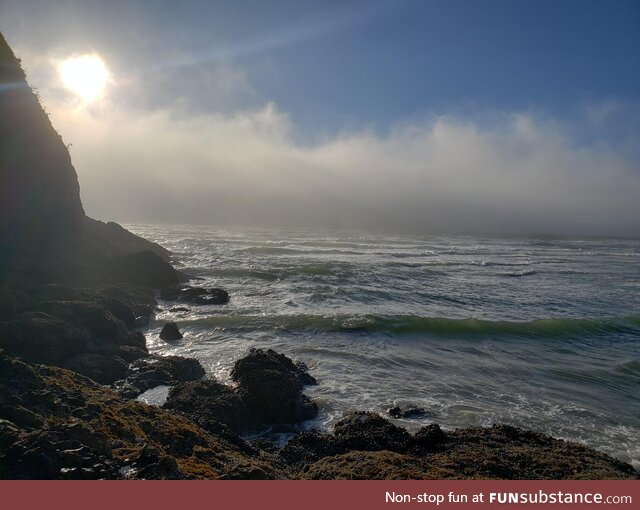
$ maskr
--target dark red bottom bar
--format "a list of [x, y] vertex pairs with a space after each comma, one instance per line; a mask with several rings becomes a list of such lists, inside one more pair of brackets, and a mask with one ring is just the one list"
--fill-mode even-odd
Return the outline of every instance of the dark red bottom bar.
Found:
[[147, 509], [159, 510], [200, 509], [268, 508], [304, 510], [327, 509], [387, 509], [432, 508], [452, 510], [458, 509], [561, 508], [571, 509], [618, 508], [628, 510], [640, 508], [640, 481], [477, 481], [28, 481], [0, 481], [0, 508], [9, 510], [34, 509], [94, 510]]

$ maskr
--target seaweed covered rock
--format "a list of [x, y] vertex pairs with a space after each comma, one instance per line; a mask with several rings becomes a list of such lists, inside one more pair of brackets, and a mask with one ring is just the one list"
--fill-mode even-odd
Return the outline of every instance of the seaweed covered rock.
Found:
[[367, 412], [355, 412], [348, 415], [337, 423], [334, 428], [334, 435], [338, 443], [346, 450], [389, 450], [399, 452], [407, 451], [411, 437], [405, 429], [396, 426], [375, 413]]
[[459, 478], [510, 479], [601, 479], [638, 477], [638, 472], [631, 466], [609, 456], [578, 444], [556, 439], [543, 434], [502, 425], [485, 428], [467, 428], [444, 433], [436, 423], [425, 427], [412, 435], [369, 412], [351, 413], [336, 425], [334, 434], [322, 434], [315, 432], [303, 432], [293, 437], [279, 453], [279, 457], [303, 478], [326, 479], [426, 479]]
[[352, 451], [376, 451], [387, 450], [402, 453], [407, 452], [412, 446], [412, 437], [405, 429], [396, 426], [375, 413], [367, 412], [355, 412], [347, 415], [335, 425], [333, 434], [324, 434], [313, 431], [302, 432], [293, 437], [280, 452], [280, 456], [288, 463], [300, 467], [312, 463], [324, 457], [342, 454]]
[[[155, 407], [121, 398], [115, 392], [71, 371], [52, 367], [30, 365], [0, 352], [0, 468], [0, 479], [54, 479], [135, 478], [236, 478], [240, 477], [283, 478], [287, 475], [280, 468], [259, 457], [256, 452], [238, 437], [238, 447], [218, 435], [211, 435], [183, 416]], [[18, 413], [39, 416], [39, 426], [12, 422], [7, 416], [17, 417]]]
[[459, 478], [454, 471], [443, 469], [432, 469], [422, 459], [409, 455], [388, 451], [355, 451], [324, 458], [303, 468], [300, 474], [301, 478], [321, 480], [411, 480], [430, 479]]

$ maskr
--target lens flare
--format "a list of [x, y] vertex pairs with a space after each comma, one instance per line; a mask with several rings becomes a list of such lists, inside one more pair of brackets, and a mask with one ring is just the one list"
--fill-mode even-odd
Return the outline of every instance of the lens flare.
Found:
[[110, 73], [104, 61], [99, 55], [93, 54], [85, 54], [78, 56], [71, 57], [59, 63], [59, 74], [63, 84], [83, 101], [88, 103], [95, 101], [103, 96], [106, 86], [110, 79]]

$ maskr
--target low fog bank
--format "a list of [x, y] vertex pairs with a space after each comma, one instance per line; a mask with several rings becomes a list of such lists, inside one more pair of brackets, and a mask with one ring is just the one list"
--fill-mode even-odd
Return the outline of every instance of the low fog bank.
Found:
[[271, 103], [263, 108], [229, 115], [216, 114], [186, 115], [171, 109], [152, 112], [134, 111], [112, 106], [96, 111], [49, 106], [51, 118], [65, 140], [72, 143], [71, 154], [78, 173], [85, 210], [94, 217], [125, 222], [177, 223], [316, 228], [343, 228], [409, 232], [547, 233], [587, 235], [640, 235], [640, 167], [633, 152], [604, 142], [578, 143], [567, 126], [529, 114], [502, 114], [489, 123], [447, 116], [398, 125], [383, 137], [370, 131], [343, 133], [319, 143], [305, 145], [295, 142], [295, 128], [288, 116]]

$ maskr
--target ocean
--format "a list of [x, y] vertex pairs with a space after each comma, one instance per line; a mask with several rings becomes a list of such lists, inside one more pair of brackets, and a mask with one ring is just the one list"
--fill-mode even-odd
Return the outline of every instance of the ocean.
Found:
[[[593, 447], [640, 467], [640, 240], [616, 239], [536, 238], [425, 235], [417, 236], [287, 230], [232, 229], [191, 226], [126, 225], [128, 229], [173, 251], [177, 268], [199, 279], [191, 285], [225, 288], [232, 296], [228, 305], [190, 306], [188, 311], [173, 310], [178, 304], [159, 300], [160, 311], [144, 331], [151, 352], [197, 357], [210, 375], [228, 383], [232, 364], [252, 347], [272, 348], [306, 364], [320, 384], [305, 391], [320, 407], [319, 416], [304, 427], [327, 429], [349, 410], [371, 410], [383, 413], [394, 405], [423, 407], [427, 414], [417, 419], [393, 421], [412, 430], [434, 421], [447, 429], [503, 423], [538, 431]], [[185, 338], [168, 344], [157, 337], [163, 324], [176, 320]], [[166, 391], [161, 388], [142, 395], [142, 400], [160, 404]]]

